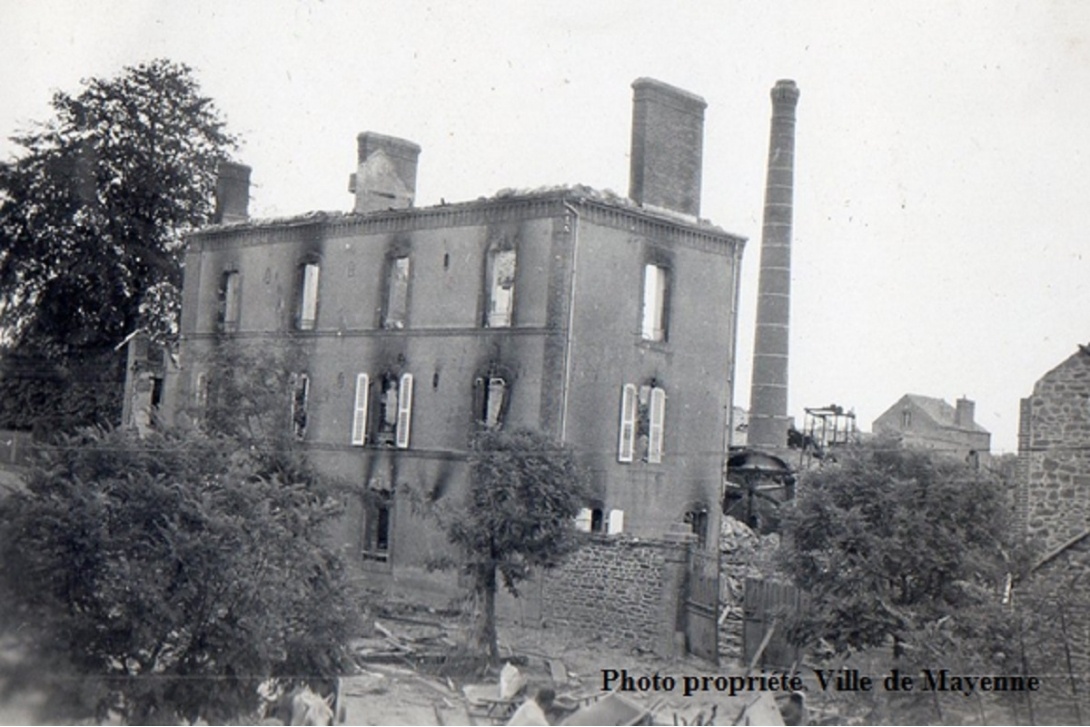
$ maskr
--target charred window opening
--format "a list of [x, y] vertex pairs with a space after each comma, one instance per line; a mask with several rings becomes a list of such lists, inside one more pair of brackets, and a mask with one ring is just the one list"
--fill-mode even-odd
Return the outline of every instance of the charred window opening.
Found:
[[632, 384], [626, 384], [622, 387], [619, 435], [618, 461], [629, 464], [637, 459], [650, 463], [661, 463], [664, 452], [665, 415], [666, 393], [653, 379], [650, 383], [637, 387]]
[[496, 364], [490, 364], [487, 370], [474, 380], [474, 419], [478, 427], [486, 429], [498, 429], [503, 427], [509, 406], [511, 382], [514, 376], [505, 368]]
[[489, 327], [508, 327], [512, 326], [514, 293], [517, 263], [517, 256], [515, 248], [494, 250], [490, 256], [488, 310], [486, 322]]
[[407, 325], [408, 303], [408, 296], [410, 272], [410, 259], [407, 254], [393, 258], [390, 262], [387, 273], [387, 291], [386, 308], [383, 324], [386, 329], [402, 329]]
[[304, 373], [292, 374], [291, 385], [292, 392], [291, 405], [291, 419], [292, 433], [295, 439], [300, 441], [305, 438], [308, 422], [308, 415], [307, 411], [309, 392], [309, 376]]
[[647, 264], [644, 268], [643, 301], [641, 323], [641, 338], [646, 341], [659, 342], [665, 342], [667, 335], [667, 302], [669, 287], [669, 271], [665, 266], [658, 264]]
[[225, 332], [233, 332], [238, 330], [241, 298], [240, 293], [240, 273], [236, 270], [230, 270], [223, 273], [218, 294], [218, 309], [217, 322], [219, 330]]
[[392, 446], [403, 449], [408, 448], [410, 439], [413, 386], [413, 376], [407, 373], [399, 375], [388, 373], [377, 378], [373, 391], [375, 416], [374, 425], [374, 443], [381, 446]]
[[372, 490], [365, 506], [363, 543], [362, 554], [365, 560], [387, 561], [389, 557], [391, 536], [392, 502], [391, 492], [387, 491]]
[[691, 531], [697, 538], [698, 545], [702, 548], [706, 547], [708, 534], [708, 527], [709, 519], [707, 506], [701, 503], [695, 505], [685, 513], [683, 520], [689, 526]]
[[315, 260], [302, 265], [299, 270], [299, 291], [295, 322], [297, 330], [315, 330], [316, 322], [318, 302], [318, 290], [320, 274], [320, 266]]

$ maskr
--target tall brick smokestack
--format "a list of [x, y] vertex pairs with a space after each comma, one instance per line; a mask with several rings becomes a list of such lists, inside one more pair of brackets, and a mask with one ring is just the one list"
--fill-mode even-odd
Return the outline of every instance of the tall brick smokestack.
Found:
[[789, 419], [787, 415], [790, 285], [790, 252], [792, 225], [795, 130], [799, 90], [793, 80], [779, 80], [771, 91], [772, 113], [760, 264], [757, 316], [751, 391], [750, 414], [747, 441], [750, 448], [772, 450], [786, 448]]

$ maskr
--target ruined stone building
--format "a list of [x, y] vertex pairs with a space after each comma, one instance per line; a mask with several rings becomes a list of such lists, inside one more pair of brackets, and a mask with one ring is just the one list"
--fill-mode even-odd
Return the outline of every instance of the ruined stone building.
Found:
[[1034, 645], [1029, 656], [1030, 667], [1052, 676], [1048, 683], [1052, 704], [1063, 708], [1045, 714], [1051, 720], [1083, 724], [1090, 715], [1090, 692], [1084, 688], [1090, 675], [1090, 346], [1079, 345], [1075, 352], [1037, 381], [1030, 396], [1021, 400], [1018, 445], [1019, 473], [1015, 491], [1015, 520], [1020, 532], [1033, 547], [1036, 557], [1030, 572], [1018, 589], [1021, 598], [1039, 618], [1027, 640]]
[[975, 402], [964, 397], [957, 399], [956, 406], [952, 406], [943, 399], [907, 393], [876, 419], [872, 425], [872, 433], [898, 436], [904, 444], [938, 451], [974, 463], [990, 453], [990, 433], [975, 421]]
[[408, 141], [372, 133], [359, 134], [352, 212], [317, 212], [284, 219], [248, 220], [248, 168], [227, 164], [219, 189], [221, 222], [190, 236], [186, 256], [179, 368], [170, 372], [163, 397], [167, 419], [201, 402], [213, 372], [203, 368], [209, 351], [223, 340], [299, 352], [290, 427], [321, 470], [367, 488], [376, 496], [351, 504], [338, 535], [352, 563], [362, 571], [403, 586], [434, 582], [424, 563], [449, 549], [442, 533], [407, 501], [409, 487], [436, 500], [458, 497], [466, 485], [467, 444], [478, 428], [537, 428], [572, 446], [601, 489], [602, 500], [588, 503], [579, 524], [583, 529], [656, 538], [678, 522], [688, 522], [710, 551], [715, 548], [735, 353], [734, 324], [743, 239], [700, 219], [704, 100], [650, 78], [635, 81], [629, 198], [576, 186], [507, 193], [462, 203], [414, 207], [419, 147]]

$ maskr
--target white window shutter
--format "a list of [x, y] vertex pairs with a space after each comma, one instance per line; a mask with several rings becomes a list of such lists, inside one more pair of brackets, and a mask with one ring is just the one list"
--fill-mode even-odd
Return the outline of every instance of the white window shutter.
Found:
[[653, 463], [661, 463], [663, 454], [665, 411], [666, 395], [663, 389], [656, 387], [651, 392], [649, 418], [650, 422], [649, 427], [648, 462]]
[[361, 373], [357, 375], [352, 428], [352, 435], [351, 444], [356, 445], [364, 445], [366, 441], [369, 397], [369, 378], [367, 374]]
[[622, 394], [618, 460], [622, 462], [633, 462], [637, 409], [637, 391], [635, 386], [631, 384], [625, 384], [622, 389]]
[[401, 376], [398, 395], [398, 409], [396, 431], [396, 448], [408, 448], [409, 444], [413, 390], [413, 375], [406, 373]]
[[575, 520], [575, 529], [580, 532], [591, 532], [592, 522], [592, 510], [589, 508], [582, 508], [578, 513]]
[[609, 511], [608, 526], [607, 534], [617, 534], [623, 532], [624, 526], [624, 510], [614, 509]]

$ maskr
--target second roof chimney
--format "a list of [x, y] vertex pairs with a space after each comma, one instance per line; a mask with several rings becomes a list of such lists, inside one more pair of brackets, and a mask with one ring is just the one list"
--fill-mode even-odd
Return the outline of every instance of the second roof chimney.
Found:
[[639, 78], [632, 85], [634, 92], [631, 150], [630, 198], [641, 205], [663, 208], [693, 216], [699, 216], [702, 176], [702, 154], [704, 111], [707, 105], [703, 98], [689, 92], [650, 78]]
[[412, 208], [414, 200], [418, 158], [421, 150], [419, 146], [411, 141], [372, 132], [365, 132], [358, 135], [358, 171], [350, 176], [349, 191], [355, 194], [354, 212], [358, 214], [390, 209]]

